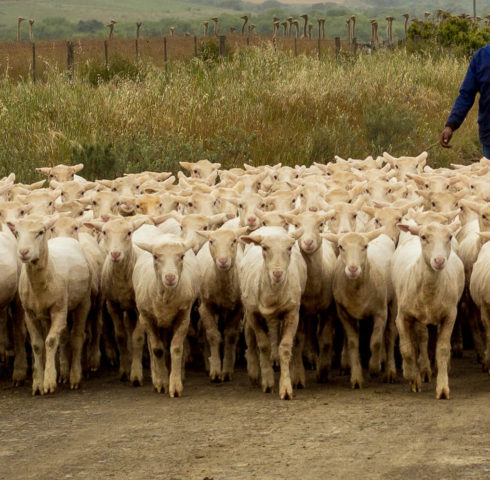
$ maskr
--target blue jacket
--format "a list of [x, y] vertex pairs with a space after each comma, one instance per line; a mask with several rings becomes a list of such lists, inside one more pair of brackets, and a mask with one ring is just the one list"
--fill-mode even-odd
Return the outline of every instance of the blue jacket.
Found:
[[469, 111], [474, 103], [475, 97], [478, 92], [480, 93], [478, 121], [480, 141], [484, 145], [490, 145], [490, 44], [480, 49], [474, 54], [454, 105], [446, 124], [455, 130], [460, 127]]

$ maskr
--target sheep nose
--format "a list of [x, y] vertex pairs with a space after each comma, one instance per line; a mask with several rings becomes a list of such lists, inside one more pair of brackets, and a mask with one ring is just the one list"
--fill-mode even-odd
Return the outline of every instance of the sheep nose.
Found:
[[226, 266], [228, 262], [228, 259], [226, 258], [219, 258], [218, 261], [221, 266]]
[[283, 272], [281, 271], [276, 271], [278, 270], [274, 271], [273, 272], [273, 276], [276, 281], [278, 281], [282, 278], [283, 274]]
[[247, 223], [252, 226], [256, 224], [256, 217], [248, 217], [247, 219]]
[[108, 215], [102, 215], [101, 218], [103, 222], [108, 222], [110, 220], [110, 216]]
[[310, 240], [306, 240], [305, 239], [304, 244], [306, 248], [310, 248], [312, 247], [314, 242], [312, 241], [314, 240], [308, 239]]
[[121, 252], [117, 251], [113, 251], [115, 252], [111, 252], [111, 256], [114, 261], [115, 261], [119, 260], [121, 256]]
[[19, 249], [19, 254], [22, 258], [26, 258], [29, 254], [29, 249], [21, 249], [20, 251]]
[[175, 274], [166, 274], [165, 276], [165, 280], [167, 284], [172, 285], [175, 283], [176, 278]]
[[442, 257], [438, 257], [434, 259], [434, 264], [437, 269], [442, 269], [444, 266], [446, 262], [446, 259]]
[[313, 212], [317, 212], [318, 210], [318, 208], [314, 206], [310, 206], [312, 207], [309, 207], [309, 211]]
[[349, 268], [348, 269], [350, 273], [354, 275], [355, 274], [357, 273], [358, 269], [358, 267], [356, 266], [349, 266]]

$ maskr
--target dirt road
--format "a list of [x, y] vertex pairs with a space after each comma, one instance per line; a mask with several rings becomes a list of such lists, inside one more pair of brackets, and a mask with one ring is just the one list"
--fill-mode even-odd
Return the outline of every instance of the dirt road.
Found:
[[465, 352], [465, 359], [454, 360], [450, 381], [452, 400], [435, 401], [434, 384], [425, 385], [422, 394], [410, 394], [405, 382], [387, 386], [379, 380], [370, 380], [362, 391], [351, 391], [347, 377], [334, 377], [328, 385], [316, 385], [312, 375], [306, 390], [297, 391], [293, 401], [281, 403], [276, 393], [271, 395], [249, 386], [245, 371], [240, 370], [231, 384], [210, 384], [203, 372], [189, 372], [182, 399], [173, 399], [154, 393], [148, 377], [143, 388], [134, 388], [117, 380], [114, 372], [107, 371], [85, 381], [81, 390], [73, 393], [65, 387], [54, 395], [32, 398], [29, 386], [13, 389], [4, 376], [0, 384], [0, 479], [146, 479], [184, 480], [287, 479], [439, 479], [490, 479], [490, 378], [481, 371], [470, 352]]

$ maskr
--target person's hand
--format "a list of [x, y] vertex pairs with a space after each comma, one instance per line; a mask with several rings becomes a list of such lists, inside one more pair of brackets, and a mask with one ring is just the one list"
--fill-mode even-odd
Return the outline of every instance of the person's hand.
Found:
[[449, 144], [453, 134], [453, 130], [450, 126], [446, 126], [442, 132], [440, 136], [440, 143], [442, 147], [447, 148], [452, 148]]

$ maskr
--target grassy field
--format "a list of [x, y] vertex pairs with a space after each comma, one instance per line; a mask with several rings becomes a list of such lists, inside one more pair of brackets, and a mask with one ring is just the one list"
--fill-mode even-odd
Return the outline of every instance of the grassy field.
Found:
[[[145, 169], [176, 170], [178, 160], [212, 159], [228, 167], [248, 162], [253, 164], [282, 162], [289, 165], [331, 161], [334, 155], [359, 158], [388, 151], [395, 155], [418, 154], [437, 141], [467, 67], [467, 61], [449, 56], [420, 56], [407, 54], [404, 50], [379, 52], [375, 55], [354, 57], [346, 53], [339, 61], [329, 56], [319, 61], [313, 57], [301, 55], [296, 58], [286, 52], [276, 52], [266, 45], [238, 51], [223, 61], [214, 60], [211, 52], [189, 62], [171, 62], [166, 72], [146, 62], [130, 72], [130, 78], [114, 78], [95, 86], [90, 81], [90, 67], [71, 84], [67, 82], [66, 75], [52, 72], [46, 82], [13, 82], [6, 77], [0, 82], [0, 174], [16, 171], [20, 180], [31, 181], [38, 178], [33, 169], [42, 165], [85, 162], [87, 176], [110, 177], [125, 172]], [[431, 150], [429, 160], [434, 165], [471, 161], [480, 157], [475, 110], [455, 136], [453, 149], [445, 151], [437, 147]]]

